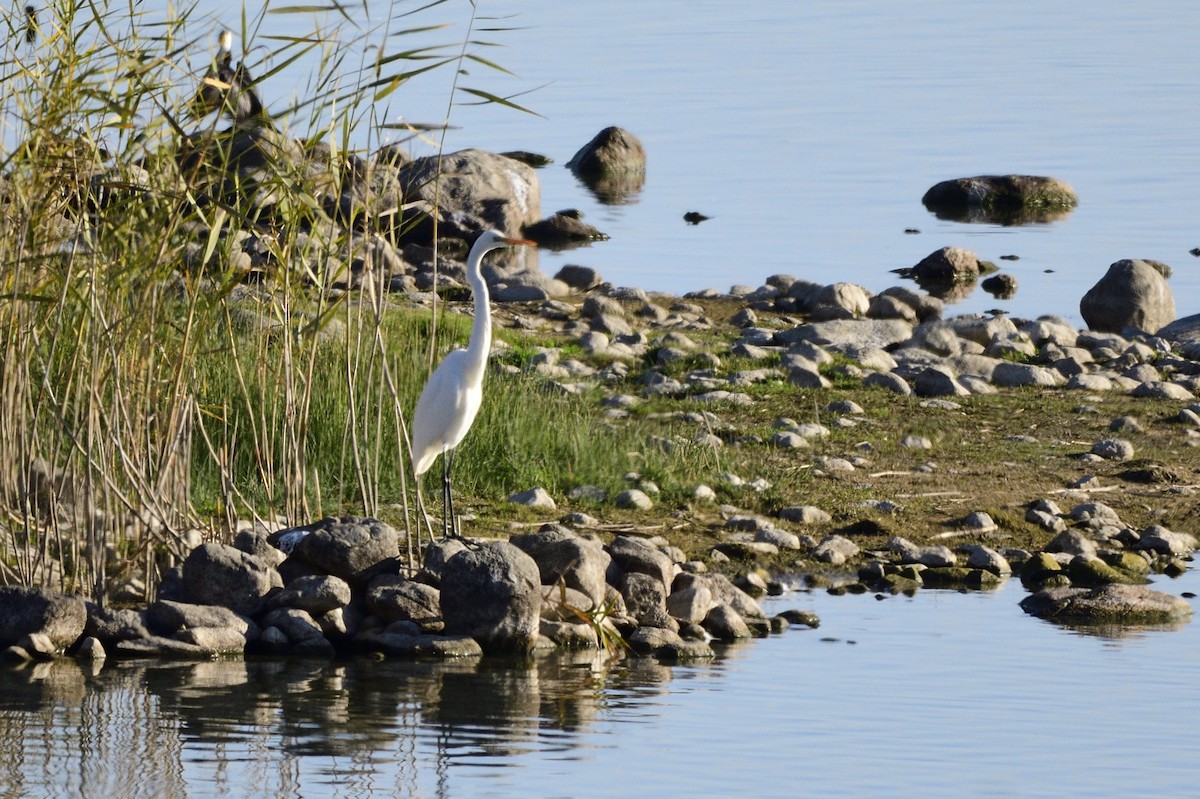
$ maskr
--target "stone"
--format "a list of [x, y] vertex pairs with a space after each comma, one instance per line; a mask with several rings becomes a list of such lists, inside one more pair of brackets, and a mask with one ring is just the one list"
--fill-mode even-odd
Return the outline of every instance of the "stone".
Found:
[[790, 506], [782, 508], [779, 512], [779, 517], [783, 520], [803, 525], [822, 524], [829, 522], [832, 518], [829, 513], [815, 506], [807, 505], [803, 506]]
[[1197, 549], [1197, 537], [1192, 534], [1172, 531], [1158, 524], [1152, 524], [1145, 529], [1138, 538], [1136, 549], [1154, 552], [1161, 555], [1187, 556]]
[[842, 565], [860, 552], [859, 547], [850, 539], [837, 535], [830, 535], [822, 540], [813, 551], [813, 556], [820, 561], [834, 565]]
[[189, 602], [177, 602], [170, 600], [159, 600], [146, 608], [145, 623], [149, 630], [157, 635], [169, 636], [183, 627], [231, 627], [242, 632], [251, 632], [254, 624], [252, 620], [223, 606], [217, 605], [195, 605]]
[[654, 577], [638, 572], [626, 572], [621, 578], [617, 587], [624, 599], [627, 611], [641, 626], [672, 628], [677, 625], [667, 612], [666, 597], [666, 586]]
[[320, 615], [336, 608], [342, 608], [351, 602], [351, 590], [349, 584], [340, 578], [329, 575], [306, 575], [291, 581], [282, 589], [269, 597], [268, 604], [269, 608], [290, 607], [304, 610], [315, 616]]
[[985, 175], [941, 181], [929, 189], [922, 198], [923, 204], [940, 218], [981, 223], [1020, 224], [1052, 221], [1069, 213], [1078, 203], [1077, 194], [1071, 186], [1063, 181], [1048, 176], [1015, 175]]
[[566, 165], [604, 204], [622, 204], [637, 194], [644, 184], [646, 168], [646, 152], [640, 140], [630, 132], [615, 126], [611, 126], [600, 131], [596, 136], [573, 155]]
[[282, 587], [282, 579], [277, 571], [259, 559], [231, 546], [206, 542], [189, 553], [183, 564], [183, 581], [189, 597], [198, 604], [218, 605], [245, 615], [254, 615], [264, 607], [266, 594], [274, 588]]
[[711, 591], [706, 585], [697, 584], [672, 592], [666, 599], [667, 610], [672, 617], [680, 622], [701, 623], [715, 604]]
[[1114, 460], [1121, 461], [1130, 460], [1134, 455], [1134, 448], [1131, 442], [1123, 439], [1112, 438], [1102, 440], [1094, 444], [1091, 449], [1091, 453], [1107, 460]]
[[1118, 333], [1130, 328], [1153, 333], [1175, 320], [1176, 312], [1174, 299], [1162, 270], [1155, 262], [1137, 259], [1123, 259], [1112, 264], [1105, 275], [1085, 294], [1080, 303], [1081, 314], [1091, 330]]
[[536, 487], [523, 491], [513, 493], [508, 496], [508, 502], [537, 510], [554, 510], [558, 507], [550, 494], [543, 487]]
[[494, 229], [510, 237], [522, 237], [524, 226], [538, 221], [540, 214], [540, 186], [535, 169], [525, 164], [504, 156], [476, 149], [467, 149], [447, 154], [418, 158], [398, 169], [397, 174], [406, 203], [423, 200], [442, 210], [441, 235], [449, 233], [465, 240], [472, 240], [486, 229]]
[[247, 642], [247, 638], [245, 633], [234, 628], [228, 627], [195, 627], [181, 630], [175, 634], [176, 640], [200, 647], [212, 654], [240, 654], [244, 652]]
[[957, 565], [957, 559], [950, 549], [942, 545], [928, 546], [918, 546], [899, 536], [893, 536], [887, 541], [888, 548], [896, 554], [900, 563], [924, 565], [930, 567], [948, 567]]
[[753, 637], [751, 630], [744, 619], [729, 605], [718, 604], [710, 610], [701, 625], [715, 638], [722, 641], [730, 642]]
[[665, 587], [670, 585], [675, 573], [675, 565], [668, 556], [642, 539], [630, 536], [618, 536], [608, 545], [607, 550], [612, 558], [613, 565], [623, 572], [636, 572], [649, 575], [657, 580]]
[[383, 574], [375, 577], [368, 585], [366, 596], [367, 609], [386, 622], [409, 620], [426, 629], [441, 618], [439, 589], [398, 575]]
[[40, 633], [46, 635], [53, 646], [62, 649], [72, 646], [84, 632], [87, 621], [87, 608], [82, 598], [63, 594], [47, 589], [16, 586], [2, 586], [0, 590], [0, 648], [4, 648], [15, 644], [27, 635]]
[[598, 541], [578, 536], [572, 532], [554, 525], [546, 525], [536, 533], [515, 536], [509, 541], [531, 556], [538, 565], [541, 585], [553, 585], [561, 581], [569, 588], [579, 590], [594, 603], [602, 603], [606, 595], [606, 575], [612, 560], [611, 556]]
[[1193, 612], [1187, 601], [1177, 596], [1153, 590], [1143, 585], [1109, 584], [1090, 589], [1058, 587], [1044, 589], [1023, 599], [1019, 605], [1028, 614], [1060, 623], [1074, 624], [1157, 625], [1180, 623], [1191, 618]]
[[341, 578], [352, 584], [364, 584], [387, 562], [399, 556], [399, 533], [390, 525], [376, 519], [345, 516], [327, 518], [308, 526], [308, 533], [295, 546], [292, 556], [310, 564], [324, 572]]
[[440, 608], [447, 633], [472, 636], [486, 652], [530, 652], [536, 644], [539, 631], [541, 597], [538, 565], [527, 554], [508, 542], [486, 542], [473, 549], [461, 551], [448, 560], [442, 575]]

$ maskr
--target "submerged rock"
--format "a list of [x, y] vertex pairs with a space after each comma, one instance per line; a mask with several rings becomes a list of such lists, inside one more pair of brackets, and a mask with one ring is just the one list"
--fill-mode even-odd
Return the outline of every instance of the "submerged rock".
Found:
[[1011, 225], [1048, 222], [1065, 217], [1079, 204], [1077, 194], [1069, 184], [1055, 178], [1023, 175], [984, 175], [975, 177], [951, 179], [937, 183], [926, 192], [922, 199], [923, 204], [939, 218], [957, 221]]
[[1074, 588], [1060, 587], [1044, 589], [1023, 599], [1019, 605], [1028, 614], [1061, 623], [1088, 625], [1153, 625], [1177, 623], [1191, 618], [1193, 611], [1185, 599], [1138, 585], [1109, 584], [1094, 588]]

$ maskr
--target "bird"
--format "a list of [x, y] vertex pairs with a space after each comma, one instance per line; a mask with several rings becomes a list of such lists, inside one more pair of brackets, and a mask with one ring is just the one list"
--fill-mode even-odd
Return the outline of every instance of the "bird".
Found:
[[484, 375], [491, 342], [491, 320], [488, 289], [481, 272], [482, 259], [491, 251], [512, 246], [537, 246], [534, 241], [509, 237], [491, 229], [481, 234], [471, 247], [466, 264], [466, 276], [471, 288], [474, 302], [474, 318], [467, 346], [450, 352], [429, 377], [417, 401], [411, 425], [411, 451], [414, 471], [418, 479], [428, 471], [438, 457], [442, 457], [443, 538], [461, 538], [454, 515], [451, 491], [451, 474], [455, 450], [469, 432], [482, 403]]
[[24, 30], [24, 34], [25, 42], [31, 46], [37, 43], [38, 33], [37, 9], [32, 5], [26, 5], [24, 9], [26, 16], [26, 24]]

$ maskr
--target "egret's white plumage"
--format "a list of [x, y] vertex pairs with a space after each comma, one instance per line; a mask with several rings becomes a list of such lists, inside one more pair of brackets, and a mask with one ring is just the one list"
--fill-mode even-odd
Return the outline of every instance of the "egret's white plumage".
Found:
[[415, 473], [419, 477], [429, 470], [439, 455], [443, 457], [443, 531], [455, 534], [450, 483], [453, 451], [462, 441], [473, 423], [482, 403], [484, 374], [491, 343], [491, 321], [488, 289], [481, 272], [482, 259], [490, 251], [509, 246], [534, 245], [532, 241], [506, 237], [495, 231], [487, 231], [479, 237], [470, 250], [466, 265], [466, 276], [472, 291], [474, 303], [474, 318], [469, 341], [466, 349], [457, 349], [448, 354], [433, 372], [422, 391], [412, 418], [412, 455]]

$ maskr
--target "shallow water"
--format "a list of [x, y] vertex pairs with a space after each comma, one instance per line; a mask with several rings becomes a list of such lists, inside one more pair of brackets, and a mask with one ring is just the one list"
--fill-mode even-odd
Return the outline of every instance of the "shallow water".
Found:
[[[642, 659], [607, 665], [588, 656], [543, 658], [533, 665], [490, 660], [467, 663], [268, 661], [175, 664], [112, 663], [90, 675], [71, 662], [0, 672], [0, 796], [193, 797], [230, 796], [361, 797], [622, 797], [652, 788], [658, 796], [1180, 797], [1193, 794], [1200, 774], [1192, 709], [1200, 705], [1200, 684], [1194, 679], [1200, 636], [1194, 621], [1176, 630], [1137, 631], [1105, 636], [1064, 629], [1024, 615], [1016, 604], [1026, 593], [1011, 580], [995, 592], [920, 591], [912, 598], [796, 592], [765, 602], [768, 610], [813, 609], [823, 624], [724, 649], [715, 662], [671, 667]], [[1157, 589], [1177, 594], [1200, 589], [1200, 574], [1193, 570], [1178, 580], [1157, 579]]]

